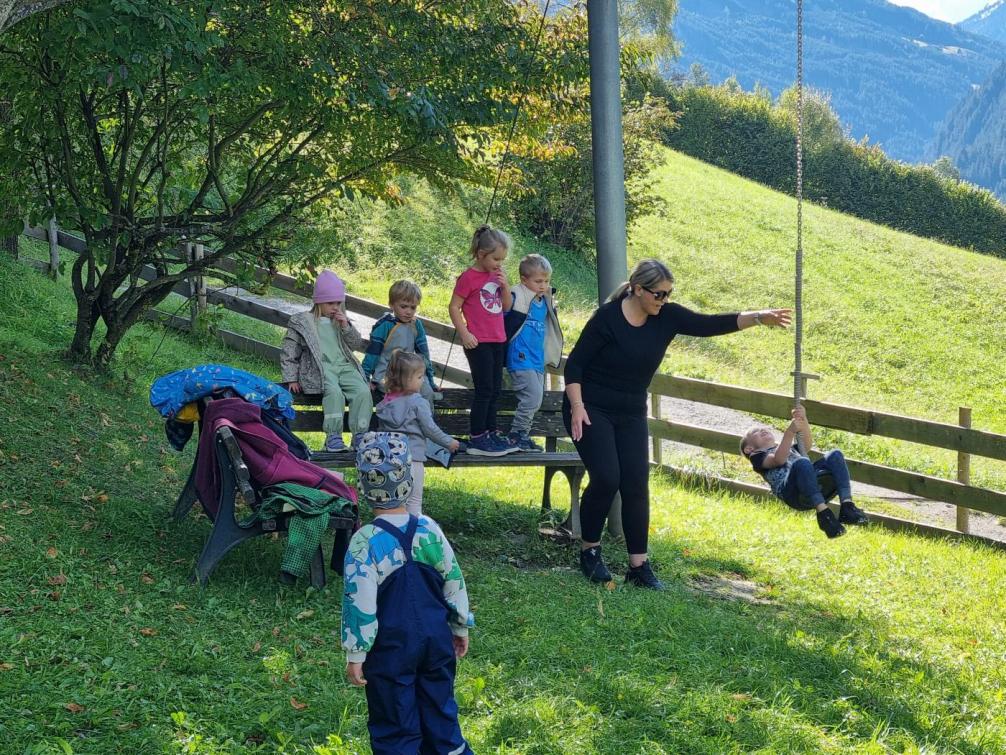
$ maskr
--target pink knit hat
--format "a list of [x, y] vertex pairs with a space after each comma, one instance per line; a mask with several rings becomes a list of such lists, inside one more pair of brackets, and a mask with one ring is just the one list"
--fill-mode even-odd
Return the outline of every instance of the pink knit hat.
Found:
[[333, 272], [329, 270], [324, 270], [319, 274], [315, 284], [313, 296], [313, 303], [341, 302], [345, 300], [345, 283]]

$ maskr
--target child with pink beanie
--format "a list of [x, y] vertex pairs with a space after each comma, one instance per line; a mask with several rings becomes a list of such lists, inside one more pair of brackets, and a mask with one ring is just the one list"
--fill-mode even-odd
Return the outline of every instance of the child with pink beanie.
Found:
[[292, 393], [323, 393], [323, 430], [326, 434], [324, 450], [332, 452], [344, 450], [343, 429], [343, 409], [348, 403], [349, 427], [355, 447], [356, 438], [368, 429], [373, 411], [370, 389], [359, 362], [353, 352], [362, 347], [362, 338], [347, 316], [345, 311], [346, 285], [333, 271], [325, 270], [318, 275], [314, 289], [312, 310], [293, 315], [288, 322], [288, 330], [283, 340], [281, 358], [282, 378]]

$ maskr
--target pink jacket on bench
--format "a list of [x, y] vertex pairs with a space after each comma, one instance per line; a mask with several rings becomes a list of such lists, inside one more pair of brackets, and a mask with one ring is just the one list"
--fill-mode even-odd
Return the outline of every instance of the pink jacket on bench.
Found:
[[356, 491], [347, 485], [339, 474], [298, 458], [290, 453], [285, 442], [261, 422], [261, 411], [259, 407], [240, 398], [226, 398], [208, 402], [203, 418], [201, 435], [199, 439], [195, 482], [198, 496], [210, 516], [215, 517], [218, 508], [221, 482], [215, 451], [215, 431], [222, 426], [230, 427], [238, 443], [251, 477], [258, 488], [281, 482], [290, 482], [322, 490], [355, 502], [357, 498]]

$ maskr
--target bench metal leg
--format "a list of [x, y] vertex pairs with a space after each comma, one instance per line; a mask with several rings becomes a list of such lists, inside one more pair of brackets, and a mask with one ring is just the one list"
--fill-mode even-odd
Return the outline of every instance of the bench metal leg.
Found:
[[315, 589], [320, 590], [324, 588], [326, 583], [326, 577], [324, 563], [324, 555], [321, 547], [319, 546], [312, 559], [310, 565], [310, 583]]
[[177, 500], [172, 513], [172, 518], [175, 522], [179, 522], [185, 519], [194, 504], [198, 499], [196, 491], [195, 478], [196, 463], [194, 460], [187, 479], [187, 480]]
[[582, 534], [580, 520], [580, 492], [582, 481], [585, 475], [585, 469], [580, 468], [568, 469], [561, 470], [565, 473], [570, 486], [570, 508], [569, 513], [562, 526], [570, 532], [571, 532], [574, 538], [580, 538]]
[[235, 503], [236, 491], [232, 475], [225, 475], [222, 484], [220, 504], [212, 529], [200, 556], [195, 569], [195, 576], [203, 587], [205, 586], [211, 573], [224, 555], [241, 542], [260, 535], [262, 531], [259, 527], [240, 528], [235, 520]]
[[344, 575], [344, 561], [350, 538], [350, 531], [345, 529], [336, 529], [335, 533], [331, 558], [330, 565], [332, 571], [340, 576]]
[[551, 500], [550, 489], [551, 483], [555, 475], [560, 471], [566, 471], [559, 467], [546, 467], [544, 471], [544, 485], [542, 501], [542, 510], [551, 510]]

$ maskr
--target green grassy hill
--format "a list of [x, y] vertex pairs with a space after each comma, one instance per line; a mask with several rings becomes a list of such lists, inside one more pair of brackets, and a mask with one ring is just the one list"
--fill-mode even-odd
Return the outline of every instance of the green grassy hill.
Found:
[[[1001, 389], [1002, 366], [1006, 361], [1006, 261], [911, 236], [812, 205], [805, 205], [805, 327], [804, 370], [824, 376], [809, 387], [812, 398], [956, 423], [958, 406], [972, 406], [974, 427], [1006, 433], [1006, 396]], [[659, 191], [668, 204], [660, 214], [641, 219], [630, 231], [629, 262], [652, 255], [668, 262], [678, 279], [674, 299], [704, 312], [792, 305], [796, 210], [794, 199], [667, 149], [665, 163], [657, 167]], [[350, 251], [334, 254], [331, 264], [350, 278], [350, 289], [383, 301], [389, 282], [398, 276], [412, 276], [424, 285], [423, 314], [443, 322], [454, 276], [467, 265], [467, 245], [474, 222], [460, 201], [410, 182], [403, 205], [361, 204]], [[785, 392], [791, 391], [793, 332], [757, 330], [715, 339], [680, 339], [668, 350], [665, 372]], [[593, 262], [519, 236], [508, 264], [514, 280], [518, 258], [534, 250], [553, 260], [568, 348], [597, 301]], [[956, 455], [885, 440], [825, 433], [821, 438], [843, 446], [859, 457], [951, 477]], [[1006, 486], [1006, 466], [975, 461], [974, 479]], [[467, 205], [482, 205], [468, 196]]]
[[[743, 753], [1005, 752], [1002, 582], [1006, 566], [1002, 552], [976, 546], [945, 544], [872, 529], [827, 542], [808, 517], [739, 497], [701, 493], [653, 479], [652, 554], [669, 590], [662, 594], [591, 586], [574, 572], [575, 552], [536, 537], [541, 472], [509, 470], [477, 476], [430, 470], [425, 507], [449, 532], [465, 570], [478, 622], [469, 657], [460, 664], [457, 688], [463, 725], [476, 751], [507, 754]], [[146, 394], [150, 378], [182, 365], [218, 359], [271, 375], [272, 367], [203, 342], [142, 324], [129, 334], [113, 372], [99, 377], [68, 368], [60, 359], [74, 315], [64, 287], [0, 256], [0, 521], [0, 732], [5, 753], [367, 753], [364, 697], [343, 681], [338, 636], [341, 591], [337, 579], [323, 592], [281, 588], [275, 582], [283, 544], [264, 539], [241, 546], [224, 560], [205, 591], [190, 584], [189, 574], [209, 527], [202, 517], [172, 525], [167, 517], [192, 457], [170, 451]], [[747, 580], [756, 602], [717, 599], [697, 589], [707, 579]], [[608, 547], [617, 573], [626, 568], [621, 547]]]

